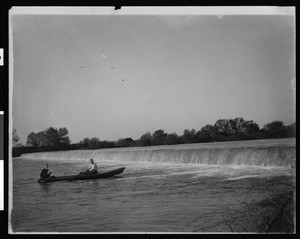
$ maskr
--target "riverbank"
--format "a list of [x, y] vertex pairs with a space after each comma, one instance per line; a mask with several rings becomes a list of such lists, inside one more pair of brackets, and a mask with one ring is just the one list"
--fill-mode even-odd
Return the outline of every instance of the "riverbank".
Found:
[[254, 199], [238, 200], [240, 206], [238, 209], [229, 207], [225, 208], [222, 214], [223, 220], [216, 225], [213, 225], [207, 228], [203, 227], [196, 231], [201, 232], [206, 232], [210, 231], [219, 232], [223, 232], [264, 233], [294, 233], [295, 231], [296, 220], [295, 215], [295, 182], [291, 181], [277, 183], [281, 179], [277, 177], [276, 182], [271, 182], [275, 180], [275, 178], [268, 183], [276, 183], [277, 185], [269, 192], [267, 197], [261, 200]]

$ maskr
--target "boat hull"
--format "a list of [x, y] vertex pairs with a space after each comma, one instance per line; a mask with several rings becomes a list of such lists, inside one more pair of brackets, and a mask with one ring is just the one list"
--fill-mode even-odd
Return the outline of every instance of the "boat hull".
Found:
[[102, 173], [99, 173], [91, 175], [73, 175], [65, 176], [51, 177], [43, 179], [39, 179], [38, 182], [41, 183], [53, 182], [60, 181], [64, 181], [83, 180], [87, 180], [103, 178], [107, 178], [112, 177], [116, 175], [120, 174], [124, 171], [125, 167], [123, 167], [114, 170]]

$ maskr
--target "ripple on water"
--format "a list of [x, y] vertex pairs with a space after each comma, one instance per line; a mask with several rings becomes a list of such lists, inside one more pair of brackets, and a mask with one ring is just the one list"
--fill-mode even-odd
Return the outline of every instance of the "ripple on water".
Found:
[[[209, 228], [223, 220], [224, 213], [229, 206], [235, 208], [240, 206], [240, 201], [246, 200], [261, 199], [274, 190], [284, 190], [284, 186], [278, 187], [281, 183], [293, 180], [293, 172], [282, 168], [240, 167], [204, 165], [174, 165], [148, 165], [145, 169], [141, 164], [132, 164], [126, 165], [126, 170], [119, 177], [105, 180], [98, 180], [66, 182], [59, 182], [47, 184], [38, 184], [32, 175], [41, 162], [29, 160], [16, 160], [14, 164], [13, 202], [12, 221], [14, 231], [18, 232], [22, 231], [33, 232], [43, 231], [48, 232], [128, 232], [163, 232], [168, 231], [181, 232], [190, 232]], [[103, 170], [112, 166], [108, 163], [100, 165]], [[61, 168], [56, 170], [54, 165], [52, 171], [63, 173]], [[73, 163], [64, 163], [64, 168], [68, 168]]]

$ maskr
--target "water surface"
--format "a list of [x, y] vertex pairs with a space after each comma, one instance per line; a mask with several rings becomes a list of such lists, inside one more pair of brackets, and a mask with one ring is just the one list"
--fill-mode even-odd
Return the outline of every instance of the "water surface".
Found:
[[13, 161], [13, 208], [11, 216], [12, 228], [14, 232], [173, 232], [230, 231], [222, 224], [227, 208], [236, 209], [241, 207], [241, 201], [260, 200], [266, 197], [275, 190], [285, 191], [285, 182], [294, 180], [294, 169], [287, 167], [265, 167], [233, 165], [207, 165], [149, 162], [106, 160], [96, 160], [100, 172], [125, 166], [125, 171], [114, 178], [82, 181], [58, 182], [43, 184], [36, 183], [40, 172], [46, 162], [50, 163], [50, 168], [54, 175], [58, 176], [78, 173], [86, 168], [88, 164], [88, 159], [72, 161], [59, 159], [55, 160], [16, 158]]

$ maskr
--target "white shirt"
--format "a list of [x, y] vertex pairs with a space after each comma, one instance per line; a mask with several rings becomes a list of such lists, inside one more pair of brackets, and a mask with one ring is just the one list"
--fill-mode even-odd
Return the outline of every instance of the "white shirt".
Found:
[[97, 170], [97, 166], [94, 162], [91, 167], [90, 166], [89, 171], [92, 171]]

